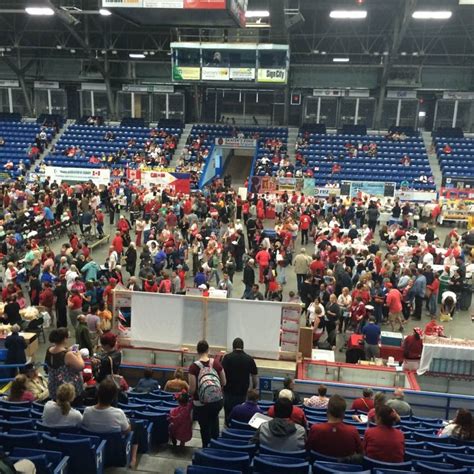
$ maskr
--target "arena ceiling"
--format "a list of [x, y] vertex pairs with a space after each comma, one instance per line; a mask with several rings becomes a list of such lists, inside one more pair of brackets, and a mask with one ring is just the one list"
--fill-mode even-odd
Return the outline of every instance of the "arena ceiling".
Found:
[[[198, 20], [184, 12], [171, 21], [167, 16], [154, 15], [153, 25], [136, 14], [132, 18], [115, 8], [111, 16], [100, 16], [101, 0], [0, 0], [0, 56], [9, 64], [18, 64], [19, 58], [23, 61], [51, 58], [59, 59], [72, 57], [100, 61], [109, 59], [129, 61], [129, 52], [147, 51], [146, 60], [169, 61], [169, 41], [258, 41], [290, 44], [292, 64], [333, 64], [334, 57], [348, 58], [351, 65], [429, 65], [474, 67], [474, 5], [460, 5], [460, 0], [248, 0], [248, 10], [269, 11], [269, 18], [262, 20], [260, 27], [244, 28], [233, 27], [213, 17], [212, 25], [206, 25], [205, 14]], [[413, 20], [412, 13], [416, 10], [435, 9], [451, 10], [453, 16], [446, 20]], [[360, 20], [337, 20], [330, 18], [330, 11], [336, 9], [359, 9], [367, 11], [367, 18]], [[56, 14], [50, 17], [34, 17], [25, 13], [24, 8], [33, 3], [53, 6]], [[269, 26], [263, 26], [268, 20]]]

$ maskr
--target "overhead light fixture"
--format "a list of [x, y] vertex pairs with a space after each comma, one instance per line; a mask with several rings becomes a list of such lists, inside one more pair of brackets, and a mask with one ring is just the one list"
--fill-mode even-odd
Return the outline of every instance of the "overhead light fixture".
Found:
[[319, 54], [319, 50], [313, 50], [313, 52], [312, 50], [313, 54]]
[[419, 111], [418, 116], [420, 117], [424, 117], [426, 116], [426, 112], [424, 111]]
[[62, 49], [62, 45], [58, 45], [60, 44], [56, 45], [56, 47], [59, 51], [60, 50]]
[[71, 54], [75, 54], [76, 52], [76, 50], [75, 49], [71, 49], [70, 52]]
[[320, 55], [321, 53], [321, 55], [325, 55], [328, 53], [325, 51], [321, 51]]
[[384, 56], [388, 56], [389, 54], [389, 52], [388, 51], [384, 51], [383, 54]]
[[365, 19], [367, 16], [367, 11], [365, 10], [335, 10], [331, 11], [329, 16], [334, 19]]
[[150, 50], [149, 55], [154, 56], [155, 55], [155, 51], [151, 51]]
[[112, 54], [115, 55], [118, 53], [116, 50], [112, 50]]
[[380, 53], [376, 51], [372, 54], [374, 54], [374, 56], [379, 56]]
[[52, 8], [48, 7], [35, 6], [25, 7], [25, 12], [30, 15], [35, 16], [50, 16], [54, 15], [54, 11]]
[[441, 11], [423, 10], [413, 11], [412, 18], [416, 19], [425, 20], [443, 20], [451, 18], [452, 12], [448, 10], [444, 11], [440, 10]]
[[145, 54], [141, 53], [129, 53], [129, 58], [134, 59], [143, 59], [145, 58]]
[[413, 53], [412, 51], [412, 56], [417, 56], [420, 54], [416, 51], [414, 51]]
[[404, 51], [399, 54], [402, 56], [406, 56], [407, 54], [407, 52], [404, 52]]
[[267, 23], [246, 23], [245, 27], [248, 28], [270, 28], [271, 26]]
[[100, 15], [105, 16], [111, 16], [112, 14], [109, 10], [102, 8], [99, 11]]
[[265, 18], [270, 16], [270, 12], [267, 10], [247, 10], [245, 14], [245, 17], [248, 18]]
[[339, 63], [346, 63], [350, 61], [351, 60], [347, 57], [336, 57], [331, 61]]

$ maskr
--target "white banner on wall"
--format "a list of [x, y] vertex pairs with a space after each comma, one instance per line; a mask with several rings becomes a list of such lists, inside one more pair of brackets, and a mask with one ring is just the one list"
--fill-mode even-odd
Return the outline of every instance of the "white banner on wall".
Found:
[[208, 80], [229, 81], [229, 68], [217, 67], [202, 67], [202, 80]]
[[396, 190], [396, 196], [402, 201], [408, 201], [429, 202], [438, 199], [438, 193], [433, 191], [427, 191], [405, 190]]
[[254, 149], [257, 144], [257, 140], [249, 138], [227, 137], [219, 137], [215, 139], [215, 144], [224, 148], [245, 148]]
[[233, 80], [254, 80], [255, 78], [255, 68], [231, 68], [230, 71], [230, 79]]
[[44, 175], [52, 180], [60, 183], [63, 181], [78, 181], [80, 182], [91, 181], [98, 185], [108, 185], [110, 182], [110, 175], [111, 177], [110, 169], [73, 168], [69, 168], [54, 166], [46, 166]]

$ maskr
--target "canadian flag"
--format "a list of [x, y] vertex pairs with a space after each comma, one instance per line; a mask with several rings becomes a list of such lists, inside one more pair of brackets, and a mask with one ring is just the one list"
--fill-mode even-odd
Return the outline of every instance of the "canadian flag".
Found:
[[92, 176], [99, 177], [101, 173], [100, 170], [92, 170]]

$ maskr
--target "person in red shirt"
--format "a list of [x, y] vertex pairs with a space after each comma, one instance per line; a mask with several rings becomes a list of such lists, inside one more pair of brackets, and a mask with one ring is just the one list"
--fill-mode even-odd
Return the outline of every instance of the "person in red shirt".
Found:
[[320, 258], [316, 257], [310, 264], [310, 271], [313, 276], [316, 275], [320, 275], [324, 272], [325, 268], [325, 264], [324, 263]]
[[346, 401], [338, 394], [331, 396], [328, 405], [328, 421], [324, 423], [312, 425], [309, 434], [306, 444], [306, 449], [311, 450], [323, 455], [332, 457], [343, 458], [357, 454], [362, 454], [362, 443], [356, 427], [343, 423], [344, 416], [346, 408]]
[[311, 217], [307, 214], [305, 213], [300, 216], [299, 225], [301, 232], [301, 245], [307, 245], [308, 243], [308, 232], [310, 228], [311, 224]]
[[[307, 424], [306, 416], [304, 412], [300, 407], [293, 405], [291, 414], [290, 418], [293, 422], [298, 424], [306, 428]], [[286, 398], [293, 402], [293, 392], [287, 389], [283, 389], [278, 393], [278, 398]], [[275, 406], [271, 406], [267, 413], [271, 418], [275, 417]]]
[[379, 461], [393, 463], [399, 463], [404, 462], [405, 446], [404, 444], [405, 440], [403, 432], [392, 427], [396, 422], [393, 416], [393, 409], [385, 405], [377, 406], [376, 413], [376, 427], [368, 428], [365, 432], [363, 444], [364, 454], [370, 458]]
[[437, 309], [437, 302], [440, 284], [438, 273], [435, 273], [432, 283], [427, 285], [427, 289], [430, 292], [427, 305], [429, 310], [430, 316], [436, 317]]
[[374, 406], [373, 393], [372, 389], [368, 388], [364, 388], [362, 393], [363, 397], [354, 400], [351, 407], [352, 410], [356, 410], [357, 412], [368, 413]]
[[366, 310], [365, 305], [360, 296], [357, 296], [351, 308], [351, 325], [353, 330], [359, 333], [361, 325], [366, 315]]
[[395, 324], [399, 324], [399, 330], [403, 332], [403, 327], [404, 321], [402, 313], [402, 295], [398, 289], [393, 288], [391, 283], [385, 283], [385, 287], [389, 290], [387, 294], [385, 304], [388, 308], [389, 318], [389, 322], [391, 326], [391, 330], [394, 331], [395, 329]]
[[39, 297], [39, 304], [47, 309], [48, 313], [52, 315], [52, 308], [54, 305], [54, 295], [53, 291], [51, 287], [51, 283], [47, 282], [43, 283], [43, 290], [40, 292]]
[[156, 293], [158, 292], [158, 285], [156, 281], [152, 278], [148, 278], [150, 279], [145, 280], [143, 285], [144, 289], [145, 292]]
[[112, 245], [119, 256], [121, 256], [122, 255], [124, 246], [123, 245], [123, 239], [121, 235], [120, 231], [117, 231], [115, 236], [113, 240], [112, 241]]
[[128, 222], [123, 215], [121, 215], [117, 223], [117, 228], [119, 232], [120, 233], [124, 233], [129, 232], [130, 228], [130, 226]]
[[260, 283], [264, 283], [264, 276], [268, 268], [270, 261], [270, 255], [267, 249], [261, 248], [257, 253], [255, 257], [255, 261], [258, 263], [259, 267], [259, 281]]
[[424, 332], [426, 336], [439, 336], [444, 337], [444, 328], [443, 326], [438, 324], [436, 319], [436, 315], [431, 316], [431, 321], [427, 323], [424, 329]]
[[69, 318], [72, 325], [75, 329], [77, 327], [78, 323], [77, 319], [78, 315], [82, 313], [82, 305], [83, 301], [82, 297], [77, 289], [71, 289], [71, 295], [68, 300]]
[[423, 330], [416, 326], [413, 330], [413, 334], [409, 335], [404, 339], [403, 344], [404, 363], [403, 366], [405, 370], [417, 370], [419, 366], [420, 361], [423, 348], [423, 343], [422, 338], [423, 334]]
[[115, 278], [109, 278], [109, 283], [106, 287], [103, 293], [103, 300], [107, 306], [108, 308], [112, 308], [113, 302], [113, 291], [115, 288], [117, 283], [117, 279]]

